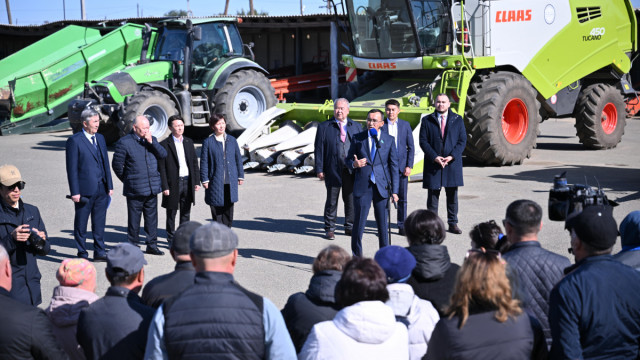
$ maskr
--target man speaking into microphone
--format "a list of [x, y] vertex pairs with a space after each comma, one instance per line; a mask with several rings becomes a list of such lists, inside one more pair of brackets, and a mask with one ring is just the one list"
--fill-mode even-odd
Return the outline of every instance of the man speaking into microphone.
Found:
[[355, 177], [353, 192], [354, 200], [354, 224], [351, 239], [352, 256], [362, 257], [362, 238], [372, 200], [373, 202], [375, 219], [377, 224], [379, 244], [380, 248], [389, 245], [388, 228], [388, 199], [390, 194], [395, 204], [398, 199], [399, 176], [398, 159], [394, 138], [388, 134], [380, 131], [384, 123], [382, 110], [374, 109], [367, 113], [367, 130], [355, 135], [350, 147], [346, 161], [348, 167], [354, 169]]

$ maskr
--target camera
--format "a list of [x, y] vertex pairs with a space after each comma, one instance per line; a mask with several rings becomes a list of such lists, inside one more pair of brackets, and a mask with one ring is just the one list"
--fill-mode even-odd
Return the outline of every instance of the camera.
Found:
[[554, 177], [553, 187], [549, 193], [549, 201], [548, 205], [549, 219], [553, 221], [565, 221], [569, 215], [575, 212], [580, 212], [586, 207], [596, 205], [605, 206], [603, 205], [617, 206], [617, 203], [608, 199], [603, 190], [600, 188], [595, 189], [588, 185], [577, 184], [569, 186], [566, 177], [566, 171], [561, 174]]
[[30, 235], [26, 242], [28, 246], [31, 246], [40, 252], [44, 250], [45, 246], [45, 240], [41, 237], [39, 236], [37, 231], [33, 228], [31, 228], [30, 231]]

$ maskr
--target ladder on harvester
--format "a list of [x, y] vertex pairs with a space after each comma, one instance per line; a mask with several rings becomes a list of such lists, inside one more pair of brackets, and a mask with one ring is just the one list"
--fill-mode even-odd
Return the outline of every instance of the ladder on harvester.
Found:
[[464, 113], [467, 94], [470, 82], [475, 72], [465, 63], [458, 69], [452, 69], [443, 71], [439, 85], [439, 89], [438, 93], [444, 93], [448, 95], [451, 101], [451, 108], [458, 114], [462, 116]]

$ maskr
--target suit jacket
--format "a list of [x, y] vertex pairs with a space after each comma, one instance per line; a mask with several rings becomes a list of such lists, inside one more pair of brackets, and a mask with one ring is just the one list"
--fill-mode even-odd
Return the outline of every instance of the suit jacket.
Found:
[[158, 170], [158, 159], [162, 159], [167, 156], [167, 152], [159, 143], [155, 137], [152, 138], [152, 143], [142, 142], [135, 133], [131, 132], [120, 139], [117, 143], [112, 162], [114, 172], [119, 179], [123, 182], [123, 195], [128, 197], [156, 195], [161, 192], [161, 181], [160, 174]]
[[236, 139], [232, 136], [227, 134], [225, 137], [224, 155], [222, 143], [216, 140], [215, 135], [212, 135], [203, 141], [200, 163], [200, 179], [203, 183], [209, 181], [208, 187], [205, 191], [205, 202], [207, 205], [220, 207], [224, 206], [224, 159], [226, 154], [227, 167], [229, 174], [230, 196], [231, 202], [235, 203], [239, 200], [238, 191], [238, 180], [244, 177], [244, 171], [240, 151]]
[[[354, 136], [346, 160], [347, 165], [350, 169], [355, 170], [355, 177], [353, 194], [355, 198], [363, 195], [368, 188], [368, 184], [372, 171], [374, 172], [378, 191], [383, 197], [389, 197], [388, 189], [385, 186], [388, 180], [392, 194], [397, 194], [399, 187], [398, 155], [396, 150], [394, 138], [389, 134], [382, 132], [379, 140], [380, 148], [378, 148], [375, 157], [375, 161], [372, 159], [369, 144], [369, 131], [364, 131]], [[353, 169], [354, 154], [360, 159], [367, 158], [367, 165], [361, 168]]]
[[[414, 160], [414, 141], [411, 126], [408, 122], [398, 118], [397, 123], [398, 132], [397, 133], [396, 146], [398, 153], [398, 171], [403, 174], [406, 167], [413, 168]], [[389, 133], [388, 126], [389, 122], [387, 118], [382, 128], [382, 132]]]
[[[462, 154], [465, 148], [467, 135], [462, 117], [449, 110], [447, 116], [444, 138], [442, 138], [439, 121], [435, 112], [422, 117], [419, 138], [419, 142], [424, 154], [423, 188], [432, 189], [439, 189], [442, 187], [452, 187], [463, 186]], [[433, 161], [437, 156], [447, 157], [452, 155], [453, 159], [444, 169]]]
[[[169, 136], [168, 138], [161, 142], [161, 144], [167, 152], [167, 157], [158, 161], [158, 165], [161, 179], [162, 190], [170, 190], [169, 196], [163, 195], [161, 206], [170, 209], [179, 209], [179, 202], [180, 198], [179, 189], [179, 160], [173, 136]], [[189, 138], [183, 136], [183, 147], [190, 178], [190, 186], [188, 189], [188, 198], [194, 205], [195, 201], [194, 187], [200, 184], [199, 179], [199, 173], [198, 160], [193, 141]]]
[[70, 195], [78, 195], [89, 196], [94, 195], [97, 191], [98, 184], [104, 179], [106, 186], [106, 192], [113, 189], [111, 170], [105, 141], [103, 135], [96, 133], [95, 135], [98, 148], [98, 152], [96, 152], [94, 146], [85, 136], [84, 131], [80, 131], [67, 139], [66, 144], [66, 163], [67, 175], [70, 191]]
[[[345, 165], [345, 159], [339, 155], [339, 151], [338, 146], [341, 145], [340, 134], [340, 130], [335, 118], [322, 122], [318, 127], [316, 134], [314, 147], [315, 161], [315, 169], [316, 173], [324, 173], [326, 186], [335, 187], [340, 187], [342, 184], [342, 170]], [[347, 130], [347, 136], [352, 142], [354, 135], [363, 131], [362, 126], [348, 117], [346, 126]]]

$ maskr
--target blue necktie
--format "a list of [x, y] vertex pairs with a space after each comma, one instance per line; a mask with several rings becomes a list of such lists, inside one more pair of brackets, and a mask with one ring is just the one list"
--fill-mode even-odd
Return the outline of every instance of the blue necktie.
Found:
[[[371, 139], [371, 149], [370, 151], [371, 155], [372, 163], [375, 162], [376, 149], [375, 140], [372, 136]], [[372, 167], [372, 171], [370, 177], [371, 182], [375, 184], [375, 176], [373, 166]]]
[[92, 143], [94, 147], [94, 148], [97, 152], [98, 149], [95, 137], [95, 135], [94, 135], [90, 138], [92, 139]]

